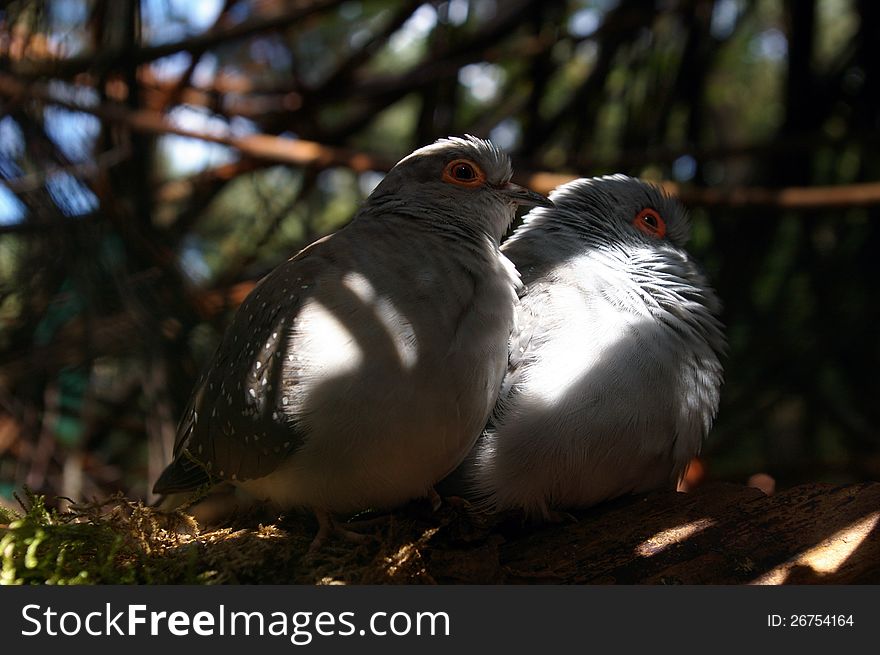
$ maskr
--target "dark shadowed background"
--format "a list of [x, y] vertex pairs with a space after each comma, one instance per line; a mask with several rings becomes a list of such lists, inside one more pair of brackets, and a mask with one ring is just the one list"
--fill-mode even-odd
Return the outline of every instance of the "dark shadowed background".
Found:
[[880, 478], [878, 258], [880, 247], [880, 4], [871, 0], [565, 0], [451, 0], [444, 2], [364, 0], [35, 0], [0, 2], [0, 503], [10, 504], [22, 487], [81, 500], [118, 491], [143, 499], [170, 454], [177, 417], [234, 309], [260, 277], [303, 245], [345, 223], [391, 163], [437, 137], [467, 132], [491, 138], [512, 154], [519, 179], [543, 192], [574, 176], [622, 172], [664, 182], [691, 208], [693, 248], [723, 299], [730, 343], [721, 413], [690, 483], [708, 479], [742, 482], [763, 472], [781, 489], [805, 481], [848, 482]]

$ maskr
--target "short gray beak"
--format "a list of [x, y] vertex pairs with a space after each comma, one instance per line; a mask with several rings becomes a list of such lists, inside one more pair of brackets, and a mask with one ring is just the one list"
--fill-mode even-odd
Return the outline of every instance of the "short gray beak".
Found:
[[554, 206], [553, 202], [544, 196], [529, 189], [513, 183], [508, 183], [500, 189], [502, 193], [513, 201], [518, 205], [531, 207], [538, 206], [550, 208]]

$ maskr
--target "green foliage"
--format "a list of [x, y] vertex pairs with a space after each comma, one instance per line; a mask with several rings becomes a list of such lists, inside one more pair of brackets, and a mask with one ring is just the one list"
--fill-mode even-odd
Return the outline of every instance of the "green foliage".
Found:
[[119, 494], [105, 501], [73, 506], [63, 513], [47, 507], [46, 497], [27, 492], [23, 516], [0, 508], [0, 585], [50, 584], [57, 585], [88, 584], [187, 584], [274, 583], [301, 575], [311, 575], [309, 568], [299, 565], [314, 533], [314, 524], [298, 516], [285, 520], [285, 525], [256, 523], [250, 516], [242, 515], [242, 527], [202, 530], [192, 517], [181, 511], [167, 513], [128, 499]]
[[2, 506], [0, 506], [0, 524], [8, 524], [18, 519], [19, 517], [16, 513], [9, 509]]
[[0, 534], [0, 555], [2, 562], [0, 569], [0, 585], [37, 583], [60, 584], [80, 584], [91, 581], [94, 575], [89, 569], [92, 563], [98, 561], [96, 556], [108, 545], [106, 537], [100, 530], [94, 530], [85, 524], [67, 524], [61, 521], [57, 513], [46, 508], [42, 497], [31, 496], [31, 506], [23, 517], [12, 521]]
[[156, 513], [140, 504], [117, 497], [105, 503], [78, 507], [63, 513], [47, 508], [44, 496], [28, 493], [28, 506], [23, 516], [17, 517], [7, 510], [2, 510], [10, 520], [7, 527], [0, 528], [0, 585], [40, 584], [70, 585], [77, 584], [121, 584], [158, 583], [171, 581], [195, 583], [213, 574], [208, 572], [201, 576], [190, 574], [191, 567], [184, 552], [171, 556], [180, 542], [179, 536], [160, 527]]

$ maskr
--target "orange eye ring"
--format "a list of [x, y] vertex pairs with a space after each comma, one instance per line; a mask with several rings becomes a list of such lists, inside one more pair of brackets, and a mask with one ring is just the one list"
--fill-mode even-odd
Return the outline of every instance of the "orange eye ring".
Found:
[[649, 236], [655, 238], [660, 239], [664, 238], [667, 230], [665, 221], [655, 209], [649, 207], [642, 210], [637, 214], [632, 223], [636, 229]]
[[479, 166], [472, 161], [464, 159], [458, 159], [452, 161], [446, 165], [442, 177], [443, 181], [465, 187], [472, 188], [478, 187], [482, 185], [486, 182], [486, 178], [485, 174]]

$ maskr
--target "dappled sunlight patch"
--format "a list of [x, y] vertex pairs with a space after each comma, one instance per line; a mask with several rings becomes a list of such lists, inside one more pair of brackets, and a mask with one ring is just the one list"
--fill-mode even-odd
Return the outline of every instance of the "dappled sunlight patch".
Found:
[[636, 554], [642, 557], [650, 557], [658, 554], [673, 546], [681, 544], [697, 534], [716, 524], [715, 520], [708, 518], [704, 518], [658, 532], [654, 535], [637, 546], [634, 550]]
[[[396, 551], [383, 559], [387, 564], [387, 574], [392, 578], [405, 569], [410, 570], [414, 562], [421, 561], [422, 555], [422, 549], [426, 544], [437, 532], [439, 528], [429, 528], [423, 532], [420, 538], [416, 541], [404, 543], [398, 547]], [[420, 569], [424, 570], [423, 565]]]
[[837, 573], [850, 557], [869, 537], [880, 521], [880, 511], [870, 514], [854, 522], [795, 557], [775, 567], [753, 580], [748, 584], [765, 585], [785, 584], [795, 568], [805, 567], [821, 578]]
[[256, 582], [268, 579], [283, 582], [288, 575], [293, 561], [303, 550], [296, 547], [289, 533], [275, 525], [261, 525], [254, 528], [222, 528], [200, 534], [181, 546], [176, 559], [189, 559], [199, 567], [199, 579], [204, 582], [225, 583]]

